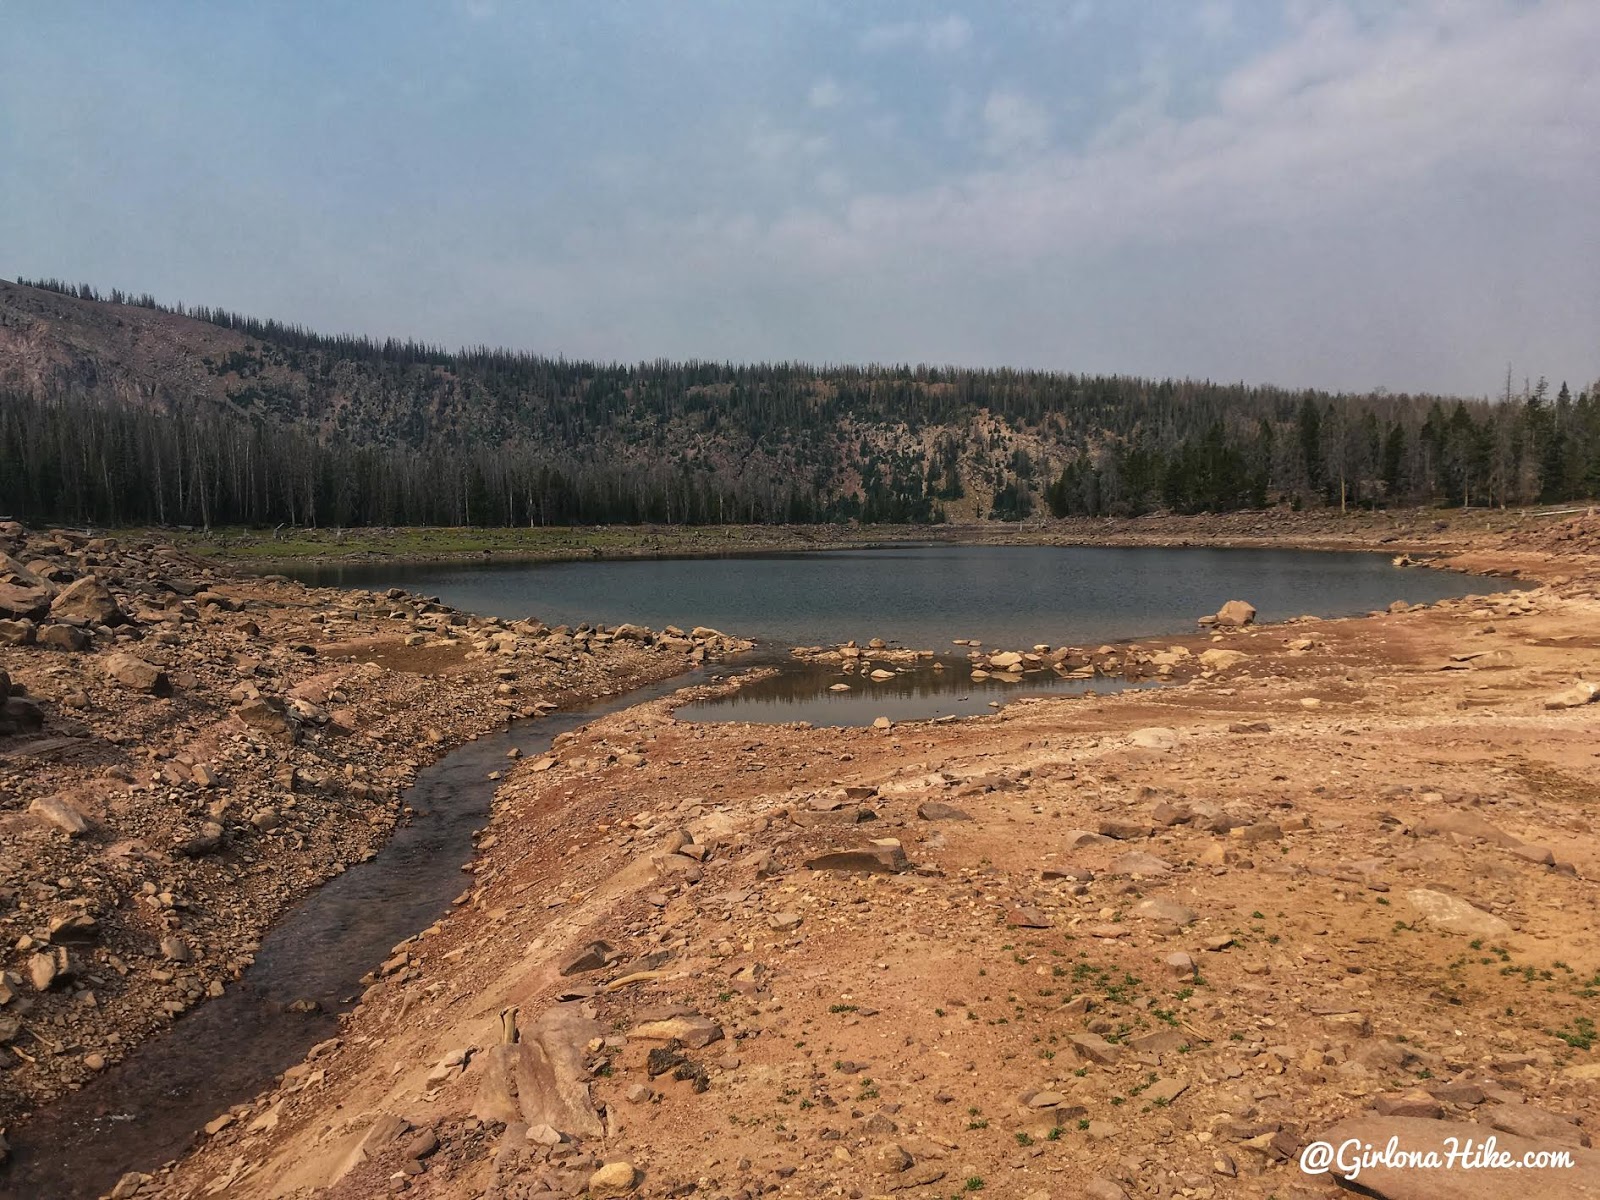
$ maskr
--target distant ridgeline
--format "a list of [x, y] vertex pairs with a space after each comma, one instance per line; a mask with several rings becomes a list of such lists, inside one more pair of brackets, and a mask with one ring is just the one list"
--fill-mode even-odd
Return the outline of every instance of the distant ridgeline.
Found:
[[721, 523], [902, 522], [1230, 510], [1275, 505], [1517, 504], [1590, 498], [1600, 494], [1600, 384], [1551, 396], [1543, 379], [1491, 402], [1426, 395], [1336, 394], [1261, 386], [1007, 370], [653, 362], [634, 366], [570, 361], [482, 347], [454, 352], [416, 342], [329, 335], [215, 309], [160, 305], [152, 298], [42, 280], [0, 283], [0, 515], [95, 524], [511, 525], [580, 523]]

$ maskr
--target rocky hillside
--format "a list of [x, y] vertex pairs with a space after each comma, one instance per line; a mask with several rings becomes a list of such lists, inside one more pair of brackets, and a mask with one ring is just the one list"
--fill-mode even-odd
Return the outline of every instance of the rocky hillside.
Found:
[[1514, 504], [1592, 496], [1600, 489], [1600, 396], [1531, 384], [1499, 405], [1431, 396], [1339, 395], [1269, 386], [1001, 370], [657, 362], [626, 366], [337, 336], [207, 308], [161, 308], [152, 300], [59, 285], [0, 284], [0, 509], [37, 519], [108, 524], [474, 525], [903, 522], [1258, 509], [1277, 502], [1368, 506], [1421, 502]]

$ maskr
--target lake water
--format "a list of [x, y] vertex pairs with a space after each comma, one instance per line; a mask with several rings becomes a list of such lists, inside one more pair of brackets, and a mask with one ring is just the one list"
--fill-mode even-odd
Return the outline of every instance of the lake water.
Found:
[[[883, 639], [891, 645], [961, 655], [954, 638], [979, 639], [988, 648], [1095, 644], [1196, 630], [1195, 619], [1238, 597], [1255, 605], [1263, 622], [1309, 613], [1326, 617], [1360, 614], [1398, 601], [1425, 602], [1517, 586], [1504, 580], [1393, 566], [1385, 554], [1265, 550], [918, 545], [869, 549], [700, 559], [655, 559], [526, 564], [316, 565], [291, 572], [309, 584], [378, 589], [399, 586], [474, 612], [511, 618], [537, 617], [549, 624], [705, 625], [761, 641], [767, 649]], [[943, 672], [920, 667], [877, 686], [812, 665], [787, 664], [778, 679], [744, 689], [725, 703], [683, 710], [684, 716], [858, 725], [883, 714], [898, 719], [991, 711], [990, 702], [1021, 695], [1105, 688], [1109, 681], [1062, 680], [1045, 671], [1016, 684], [969, 680], [964, 660], [952, 658]], [[828, 691], [841, 680], [853, 684], [849, 693]]]

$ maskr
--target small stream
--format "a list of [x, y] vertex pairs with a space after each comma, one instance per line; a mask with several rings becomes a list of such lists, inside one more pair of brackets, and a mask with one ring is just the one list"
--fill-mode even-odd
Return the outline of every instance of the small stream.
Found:
[[[152, 1171], [190, 1147], [200, 1126], [232, 1105], [257, 1095], [318, 1042], [337, 1034], [337, 1015], [360, 997], [360, 977], [381, 962], [395, 944], [438, 920], [469, 882], [460, 869], [472, 856], [472, 834], [484, 825], [497, 783], [487, 773], [506, 767], [506, 751], [514, 746], [531, 756], [544, 752], [556, 736], [610, 713], [664, 696], [698, 680], [686, 674], [534, 720], [524, 720], [462, 746], [421, 771], [404, 799], [416, 811], [372, 861], [354, 866], [307, 896], [271, 927], [250, 969], [220, 998], [205, 1002], [87, 1084], [8, 1132], [14, 1157], [0, 1172], [0, 1198], [11, 1200], [77, 1200], [105, 1194], [128, 1170]], [[288, 1011], [291, 1003], [307, 999], [319, 1002], [320, 1012]]]

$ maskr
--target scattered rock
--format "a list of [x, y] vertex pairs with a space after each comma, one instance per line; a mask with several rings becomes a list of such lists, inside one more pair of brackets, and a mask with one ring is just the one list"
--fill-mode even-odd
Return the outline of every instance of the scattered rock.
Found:
[[641, 1023], [628, 1031], [628, 1037], [636, 1040], [667, 1042], [676, 1041], [691, 1049], [699, 1049], [723, 1038], [724, 1034], [721, 1026], [701, 1014], [692, 1013]]
[[637, 1170], [631, 1163], [624, 1161], [617, 1161], [602, 1166], [589, 1177], [587, 1188], [590, 1195], [595, 1197], [616, 1196], [625, 1194], [634, 1188], [637, 1177]]
[[941, 801], [927, 801], [919, 805], [917, 811], [919, 818], [929, 821], [969, 821], [973, 819], [969, 813], [962, 809]]
[[1457, 897], [1433, 890], [1417, 888], [1407, 892], [1406, 899], [1428, 923], [1439, 929], [1473, 938], [1502, 939], [1510, 936], [1513, 931], [1509, 923]]
[[72, 802], [60, 795], [37, 798], [30, 803], [28, 811], [41, 822], [65, 833], [70, 837], [80, 837], [89, 831], [89, 824], [84, 816]]
[[114, 626], [126, 623], [127, 617], [107, 587], [95, 577], [86, 576], [65, 587], [51, 604], [49, 611], [53, 616], [78, 620], [95, 625]]
[[1170, 752], [1178, 746], [1178, 735], [1173, 729], [1161, 727], [1150, 727], [1134, 731], [1130, 736], [1131, 743], [1136, 747], [1163, 752]]
[[1257, 612], [1256, 608], [1247, 602], [1240, 600], [1230, 600], [1223, 605], [1209, 622], [1202, 620], [1202, 623], [1209, 623], [1219, 627], [1241, 627], [1255, 623]]
[[1582, 707], [1600, 699], [1600, 685], [1585, 681], [1580, 681], [1568, 689], [1547, 698], [1544, 702], [1544, 708], [1551, 710], [1568, 709]]
[[806, 861], [805, 866], [812, 870], [848, 872], [897, 873], [906, 870], [909, 864], [901, 844], [897, 839], [877, 839], [863, 847], [826, 853]]
[[134, 691], [159, 696], [169, 696], [172, 690], [170, 680], [162, 669], [137, 656], [127, 653], [114, 653], [106, 658], [102, 665], [107, 676], [116, 682]]

